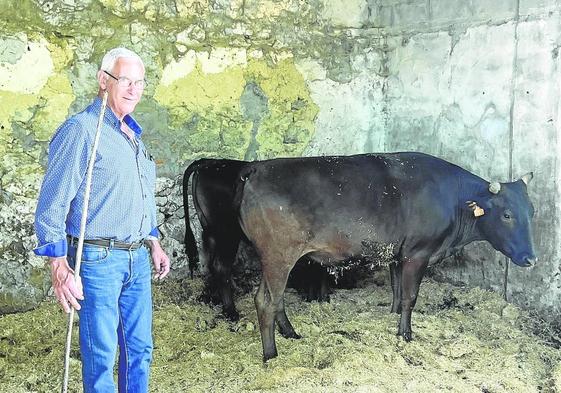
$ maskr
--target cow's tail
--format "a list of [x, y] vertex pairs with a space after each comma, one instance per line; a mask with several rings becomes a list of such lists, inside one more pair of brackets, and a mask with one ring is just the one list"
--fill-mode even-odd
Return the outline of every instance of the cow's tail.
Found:
[[184, 172], [182, 185], [184, 214], [185, 218], [185, 234], [184, 241], [185, 249], [188, 259], [188, 265], [191, 277], [193, 279], [193, 271], [197, 268], [199, 260], [199, 256], [196, 241], [190, 225], [189, 202], [189, 190], [188, 186], [191, 175], [196, 172], [199, 168], [203, 167], [204, 159], [200, 159], [191, 163]]

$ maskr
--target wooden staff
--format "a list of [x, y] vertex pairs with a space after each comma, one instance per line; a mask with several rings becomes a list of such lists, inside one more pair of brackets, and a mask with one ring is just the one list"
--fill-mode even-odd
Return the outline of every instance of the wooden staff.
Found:
[[[107, 103], [108, 93], [106, 90], [104, 93], [93, 146], [89, 159], [86, 180], [86, 184], [83, 207], [80, 226], [80, 231], [76, 255], [76, 258], [74, 270], [74, 278], [77, 283], [79, 276], [85, 232], [87, 217], [87, 212], [89, 201], [91, 186], [92, 174], [102, 126]], [[67, 393], [68, 388], [69, 372], [70, 351], [73, 325], [74, 315], [75, 310], [71, 306], [68, 321], [64, 366], [64, 376], [63, 380], [62, 393]]]

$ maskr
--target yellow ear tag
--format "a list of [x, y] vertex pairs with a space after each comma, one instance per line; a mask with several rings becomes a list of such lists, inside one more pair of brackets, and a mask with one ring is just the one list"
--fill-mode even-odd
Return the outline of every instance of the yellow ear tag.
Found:
[[473, 213], [475, 217], [479, 217], [484, 215], [484, 209], [476, 205], [473, 211]]

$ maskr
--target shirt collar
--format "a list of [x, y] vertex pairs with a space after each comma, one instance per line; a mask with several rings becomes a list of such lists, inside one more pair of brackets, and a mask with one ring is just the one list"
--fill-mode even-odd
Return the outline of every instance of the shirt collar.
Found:
[[[123, 122], [135, 133], [137, 137], [140, 137], [142, 133], [142, 128], [131, 115], [128, 114], [123, 117]], [[112, 108], [107, 107], [104, 116], [104, 122], [112, 125], [120, 129], [120, 122], [119, 120], [111, 109]], [[96, 97], [91, 105], [92, 110], [97, 113], [101, 110], [102, 100], [100, 97]]]

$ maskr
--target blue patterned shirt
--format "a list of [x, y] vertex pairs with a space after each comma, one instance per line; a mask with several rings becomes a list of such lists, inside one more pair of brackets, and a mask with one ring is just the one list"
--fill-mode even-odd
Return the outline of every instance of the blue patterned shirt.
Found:
[[[132, 242], [158, 236], [155, 197], [155, 163], [140, 138], [142, 129], [131, 116], [127, 115], [122, 120], [134, 133], [135, 143], [120, 129], [120, 122], [111, 109], [107, 106], [102, 127], [93, 171], [85, 234], [85, 239], [113, 239], [117, 241]], [[67, 252], [67, 234], [78, 238], [85, 192], [86, 175], [89, 157], [94, 140], [102, 101], [98, 96], [85, 110], [67, 119], [58, 129], [50, 141], [48, 165], [40, 192], [35, 217], [35, 229], [39, 244], [34, 250], [36, 255], [55, 257], [64, 256]]]

